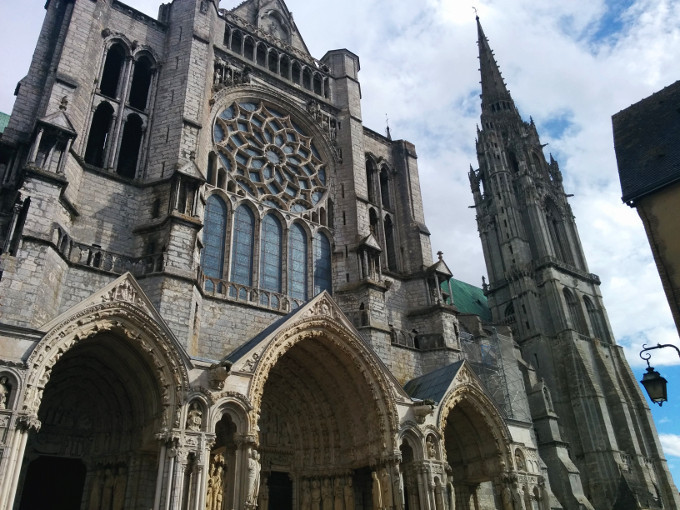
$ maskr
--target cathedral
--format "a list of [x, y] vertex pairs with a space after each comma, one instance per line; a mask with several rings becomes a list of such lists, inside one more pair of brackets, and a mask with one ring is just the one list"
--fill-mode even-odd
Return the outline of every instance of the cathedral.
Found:
[[416, 146], [363, 126], [358, 56], [345, 49], [330, 50], [318, 60], [310, 54], [283, 0], [246, 0], [228, 11], [215, 0], [174, 0], [160, 6], [156, 20], [116, 0], [47, 0], [45, 17], [29, 71], [19, 83], [13, 112], [0, 138], [0, 509], [167, 510], [428, 510], [671, 509], [680, 507], [649, 409], [609, 325], [597, 278], [588, 268], [557, 162], [544, 156], [536, 126], [521, 119], [477, 18], [481, 82], [481, 118], [476, 137], [478, 164], [468, 170], [488, 275], [482, 289], [455, 280], [441, 253], [433, 257], [419, 183]]

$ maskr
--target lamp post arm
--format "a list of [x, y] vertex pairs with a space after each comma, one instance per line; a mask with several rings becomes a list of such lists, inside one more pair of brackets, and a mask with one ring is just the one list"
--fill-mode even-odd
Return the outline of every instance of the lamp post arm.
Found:
[[649, 364], [649, 359], [651, 358], [651, 354], [647, 353], [646, 351], [662, 348], [670, 347], [676, 350], [676, 351], [680, 359], [680, 349], [676, 345], [672, 344], [658, 344], [655, 346], [647, 347], [646, 344], [643, 344], [643, 349], [639, 352], [640, 357], [644, 360]]

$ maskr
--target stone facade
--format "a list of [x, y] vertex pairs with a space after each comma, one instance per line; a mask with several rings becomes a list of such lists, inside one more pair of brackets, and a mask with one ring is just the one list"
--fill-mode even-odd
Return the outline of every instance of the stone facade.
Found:
[[[373, 132], [362, 125], [358, 57], [347, 50], [333, 50], [317, 61], [309, 53], [285, 4], [279, 0], [248, 0], [228, 12], [212, 0], [175, 0], [161, 7], [156, 21], [117, 1], [50, 0], [30, 71], [20, 84], [14, 111], [0, 141], [0, 243], [0, 509], [47, 507], [205, 509], [299, 508], [304, 510], [504, 508], [670, 508], [678, 502], [647, 408], [609, 331], [594, 275], [588, 275], [573, 220], [562, 222], [572, 259], [534, 252], [517, 240], [522, 265], [508, 274], [507, 244], [493, 245], [487, 232], [502, 219], [488, 213], [507, 206], [473, 187], [490, 276], [489, 299], [494, 325], [457, 307], [444, 259], [433, 260], [424, 216], [414, 145]], [[578, 329], [562, 285], [591, 298], [600, 330]], [[491, 170], [493, 126], [479, 133], [480, 170], [472, 173], [473, 183], [501, 183]], [[483, 64], [483, 123], [497, 123], [490, 110], [487, 69]], [[517, 116], [513, 129], [530, 133], [525, 150], [538, 147], [538, 135]], [[526, 328], [506, 312], [511, 301], [529, 317]], [[560, 211], [569, 207], [556, 177], [550, 181]], [[551, 226], [527, 223], [523, 228], [540, 238]], [[515, 222], [535, 203], [527, 195], [517, 207]], [[626, 431], [613, 426], [625, 415]], [[480, 27], [480, 52], [488, 49]]]

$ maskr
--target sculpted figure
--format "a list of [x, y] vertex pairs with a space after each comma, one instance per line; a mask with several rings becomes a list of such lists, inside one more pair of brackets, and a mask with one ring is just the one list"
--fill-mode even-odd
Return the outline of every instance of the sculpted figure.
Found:
[[121, 467], [118, 471], [118, 473], [115, 478], [113, 488], [113, 495], [112, 510], [124, 510], [126, 485], [126, 476], [125, 469]]
[[514, 510], [526, 510], [520, 488], [516, 482], [514, 482], [512, 488], [512, 501]]
[[222, 506], [224, 487], [224, 474], [222, 465], [218, 463], [216, 471], [213, 478], [213, 508], [210, 510], [221, 510]]
[[9, 378], [5, 376], [0, 379], [0, 409], [6, 409], [8, 404], [9, 397], [10, 391], [10, 385], [8, 379]]
[[97, 510], [100, 508], [101, 490], [101, 482], [102, 484], [101, 475], [100, 471], [93, 479], [90, 494], [89, 505], [88, 510]]
[[323, 482], [321, 490], [322, 502], [322, 510], [333, 510], [333, 491], [330, 479], [326, 478]]
[[354, 490], [353, 486], [352, 477], [350, 476], [346, 478], [345, 484], [343, 489], [345, 508], [345, 510], [354, 510], [355, 507], [354, 502]]
[[321, 491], [320, 482], [315, 479], [312, 483], [311, 494], [312, 510], [319, 510], [320, 506], [321, 498]]
[[304, 480], [302, 485], [301, 506], [301, 510], [311, 510], [311, 503], [312, 505], [310, 489], [308, 480]]
[[503, 507], [503, 510], [513, 510], [513, 500], [511, 490], [506, 483], [503, 487], [501, 494], [501, 498]]
[[260, 466], [259, 462], [260, 456], [257, 450], [253, 449], [248, 460], [248, 497], [247, 501], [252, 504], [256, 504], [259, 490], [260, 480]]
[[111, 510], [111, 506], [113, 491], [114, 477], [111, 469], [106, 469], [105, 476], [104, 484], [102, 494], [101, 506], [100, 509], [103, 510]]
[[382, 494], [380, 481], [379, 481], [377, 472], [373, 471], [372, 474], [372, 490], [373, 510], [382, 510], [383, 508]]
[[200, 406], [198, 402], [193, 402], [188, 412], [186, 426], [187, 429], [193, 431], [200, 431], [202, 423], [202, 412]]
[[427, 446], [428, 456], [433, 459], [436, 458], [436, 448], [433, 436], [429, 435], [426, 440]]
[[212, 510], [214, 503], [214, 478], [216, 470], [216, 466], [213, 462], [211, 469], [207, 482], [206, 503], [206, 510]]
[[392, 486], [389, 473], [385, 466], [380, 472], [380, 479], [382, 494], [382, 503], [385, 508], [390, 509], [392, 506], [393, 497], [392, 494]]
[[344, 510], [343, 491], [342, 478], [335, 478], [334, 483], [334, 510]]

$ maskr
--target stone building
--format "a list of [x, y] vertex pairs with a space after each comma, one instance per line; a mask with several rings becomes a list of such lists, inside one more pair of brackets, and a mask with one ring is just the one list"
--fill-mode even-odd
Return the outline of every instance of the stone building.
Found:
[[316, 61], [310, 54], [282, 0], [247, 0], [232, 10], [221, 9], [215, 0], [172, 0], [154, 20], [115, 0], [49, 0], [36, 52], [0, 142], [1, 219], [0, 340], [0, 509], [59, 508], [380, 510], [673, 508], [680, 505], [647, 406], [609, 328], [595, 275], [589, 274], [556, 163], [545, 161], [534, 125], [520, 119], [479, 25], [482, 82], [482, 130], [478, 132], [479, 169], [470, 173], [489, 276], [484, 293], [455, 280], [441, 255], [433, 261], [421, 199], [415, 146], [374, 132], [362, 124], [358, 57], [347, 50], [332, 50]]

